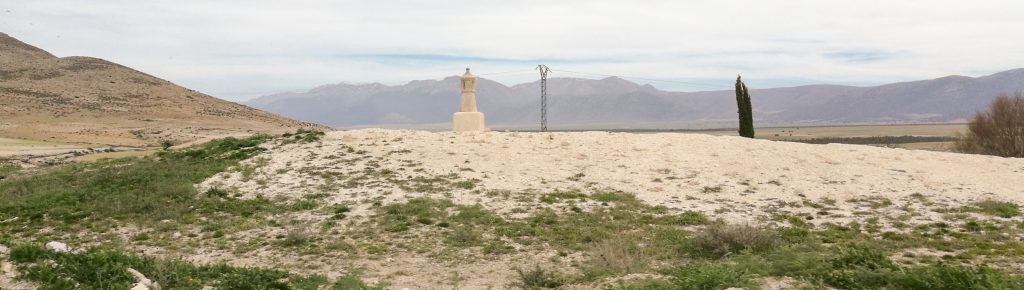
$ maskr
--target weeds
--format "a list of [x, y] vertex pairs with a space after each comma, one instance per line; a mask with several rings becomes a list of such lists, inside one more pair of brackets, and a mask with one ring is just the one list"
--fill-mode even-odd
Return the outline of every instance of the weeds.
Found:
[[1009, 218], [1021, 215], [1019, 206], [1015, 203], [988, 199], [980, 202], [976, 202], [964, 208], [967, 211], [977, 212], [993, 216], [1005, 218]]
[[561, 286], [564, 282], [562, 278], [557, 275], [554, 271], [544, 269], [539, 266], [536, 266], [532, 269], [527, 269], [517, 268], [516, 271], [518, 280], [514, 282], [512, 286], [524, 289], [533, 289], [556, 288]]
[[[177, 260], [160, 260], [148, 257], [128, 255], [114, 249], [93, 248], [80, 253], [55, 253], [37, 245], [21, 244], [12, 247], [10, 259], [23, 274], [22, 278], [39, 284], [42, 289], [129, 289], [136, 279], [127, 272], [127, 268], [136, 269], [166, 289], [198, 289], [208, 285], [221, 289], [316, 289], [328, 281], [321, 276], [304, 276], [277, 270], [256, 268], [239, 268], [221, 264], [200, 266]], [[352, 273], [338, 280], [331, 289], [382, 289], [368, 286]]]
[[773, 230], [746, 225], [732, 225], [717, 223], [706, 226], [704, 230], [696, 233], [692, 241], [694, 254], [705, 257], [714, 258], [718, 258], [746, 251], [757, 252], [763, 252], [771, 250], [779, 246], [782, 242], [779, 233]]
[[148, 157], [118, 159], [62, 166], [40, 173], [0, 181], [0, 218], [20, 217], [19, 225], [26, 224], [37, 226], [46, 223], [66, 224], [109, 219], [144, 223], [168, 219], [176, 220], [199, 214], [223, 214], [249, 217], [273, 207], [267, 200], [237, 200], [226, 197], [226, 193], [216, 188], [203, 195], [198, 194], [193, 186], [204, 179], [262, 151], [258, 145], [270, 138], [263, 135], [242, 139], [229, 138], [213, 141], [201, 146], [181, 151], [164, 151]]

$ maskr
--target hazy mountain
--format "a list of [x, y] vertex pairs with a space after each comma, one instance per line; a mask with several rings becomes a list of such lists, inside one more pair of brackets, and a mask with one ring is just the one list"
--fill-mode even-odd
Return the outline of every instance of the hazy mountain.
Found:
[[0, 32], [0, 136], [73, 142], [99, 143], [123, 145], [152, 145], [163, 139], [187, 141], [205, 137], [250, 132], [278, 132], [310, 125], [238, 104], [218, 99], [177, 85], [121, 65], [97, 58], [73, 56], [60, 58]]
[[[869, 87], [818, 85], [751, 90], [756, 120], [760, 125], [809, 124], [897, 123], [951, 122], [966, 119], [985, 107], [997, 95], [1024, 91], [1024, 69], [1016, 69], [982, 77], [951, 76], [930, 80], [898, 83]], [[736, 116], [735, 98], [732, 90], [696, 92], [669, 92], [614, 77], [598, 80], [567, 78], [548, 79], [549, 103], [549, 125], [554, 128], [690, 128], [734, 125]], [[454, 76], [441, 80], [414, 81], [404, 85], [390, 86], [379, 84], [341, 84], [321, 86], [306, 92], [274, 94], [249, 101], [252, 106], [297, 119], [340, 127], [373, 126], [444, 127], [459, 104], [458, 78]], [[485, 79], [479, 79], [477, 91], [479, 108], [486, 114], [489, 126], [494, 128], [532, 126], [539, 121], [539, 82], [521, 84], [510, 87]]]

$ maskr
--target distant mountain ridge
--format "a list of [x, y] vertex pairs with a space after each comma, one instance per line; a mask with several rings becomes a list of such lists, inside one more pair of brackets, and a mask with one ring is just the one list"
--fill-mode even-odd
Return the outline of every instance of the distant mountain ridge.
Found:
[[101, 59], [81, 56], [59, 57], [0, 32], [0, 136], [65, 142], [139, 146], [154, 145], [163, 140], [183, 142], [218, 136], [255, 133], [273, 133], [292, 130], [303, 127], [319, 127], [239, 104], [218, 99], [121, 65]]
[[[755, 121], [760, 125], [816, 125], [882, 123], [922, 123], [963, 121], [984, 108], [996, 96], [1024, 91], [1024, 69], [1015, 69], [980, 77], [951, 76], [928, 80], [904, 82], [866, 87], [835, 85], [811, 85], [751, 90]], [[736, 107], [733, 91], [675, 92], [661, 91], [649, 85], [641, 85], [616, 77], [602, 79], [554, 78], [548, 80], [550, 127], [556, 128], [693, 128], [735, 125]], [[443, 128], [458, 105], [458, 78], [454, 76], [439, 80], [412, 81], [404, 85], [390, 86], [377, 83], [324, 85], [305, 92], [281, 93], [253, 99], [248, 105], [296, 119], [342, 127], [386, 126]], [[539, 81], [509, 86], [481, 78], [477, 84], [478, 107], [486, 114], [488, 125], [495, 128], [522, 127], [532, 128], [539, 120]]]

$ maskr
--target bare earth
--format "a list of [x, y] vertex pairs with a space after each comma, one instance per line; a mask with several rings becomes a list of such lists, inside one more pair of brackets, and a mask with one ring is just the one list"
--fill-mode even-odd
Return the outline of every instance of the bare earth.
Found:
[[[537, 195], [558, 190], [579, 190], [583, 192], [618, 191], [634, 194], [649, 205], [661, 205], [678, 212], [693, 210], [737, 223], [771, 223], [770, 214], [779, 210], [818, 217], [809, 222], [841, 224], [871, 217], [907, 216], [901, 222], [921, 224], [942, 220], [942, 214], [929, 209], [958, 206], [986, 198], [1024, 203], [1024, 159], [834, 144], [816, 145], [748, 139], [738, 137], [672, 133], [646, 134], [591, 132], [565, 133], [462, 133], [369, 129], [329, 132], [321, 142], [275, 146], [232, 171], [219, 174], [198, 185], [201, 191], [216, 187], [245, 198], [265, 197], [277, 200], [299, 199], [310, 193], [326, 193], [326, 202], [352, 205], [351, 222], [339, 224], [338, 234], [359, 228], [376, 203], [391, 204], [422, 196], [449, 198], [458, 204], [479, 204], [508, 218], [521, 218], [542, 207], [560, 207], [535, 202]], [[242, 255], [212, 248], [184, 254], [194, 261], [287, 267], [336, 276], [360, 268], [368, 280], [387, 280], [394, 288], [433, 289], [457, 285], [463, 289], [504, 289], [513, 278], [514, 268], [543, 263], [555, 266], [574, 263], [574, 256], [554, 260], [555, 252], [538, 249], [495, 258], [466, 255], [452, 261], [404, 248], [377, 255], [336, 256], [322, 255], [314, 257], [277, 254], [269, 248]], [[396, 173], [392, 176], [408, 180], [445, 176], [450, 179], [476, 183], [476, 187], [435, 194], [411, 191], [383, 178], [332, 180], [327, 173], [352, 176], [366, 168]], [[295, 224], [317, 224], [327, 219], [330, 214], [304, 214], [279, 217]], [[254, 228], [240, 235], [255, 238], [280, 234], [280, 230]], [[826, 216], [813, 207], [797, 206], [801, 203], [834, 203]], [[898, 206], [870, 207], [865, 200], [890, 200]], [[342, 234], [324, 238], [351, 241], [358, 246], [359, 241]], [[149, 253], [182, 254], [148, 247]], [[882, 219], [881, 226], [891, 230], [890, 219]]]
[[230, 134], [280, 133], [306, 127], [323, 127], [293, 120], [220, 99], [176, 85], [170, 82], [103, 59], [77, 56], [58, 57], [0, 32], [0, 136], [35, 140], [116, 145], [121, 146], [154, 146], [164, 139], [179, 143]]

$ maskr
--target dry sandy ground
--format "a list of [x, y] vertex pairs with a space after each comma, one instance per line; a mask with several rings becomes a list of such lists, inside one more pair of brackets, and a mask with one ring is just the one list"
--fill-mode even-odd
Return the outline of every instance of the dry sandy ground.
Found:
[[0, 32], [0, 135], [35, 140], [105, 144], [124, 146], [154, 146], [165, 140], [184, 142], [231, 133], [282, 133], [302, 128], [324, 128], [317, 125], [300, 122], [220, 99], [181, 87], [165, 80], [101, 59], [86, 57], [58, 57]]
[[[923, 207], [957, 207], [972, 201], [989, 198], [1024, 203], [1024, 159], [834, 144], [816, 145], [746, 139], [738, 137], [672, 133], [646, 134], [591, 132], [565, 133], [514, 133], [502, 132], [464, 133], [368, 129], [330, 132], [319, 142], [278, 146], [246, 162], [239, 169], [214, 176], [198, 186], [203, 190], [213, 187], [227, 189], [243, 197], [296, 198], [312, 193], [328, 193], [327, 202], [353, 204], [353, 218], [368, 216], [370, 207], [366, 200], [379, 200], [386, 204], [421, 196], [447, 197], [460, 204], [478, 204], [513, 219], [544, 205], [514, 197], [523, 194], [541, 194], [559, 190], [630, 192], [651, 205], [661, 205], [680, 212], [693, 209], [712, 217], [740, 223], [768, 222], [770, 213], [781, 209], [796, 214], [818, 215], [811, 223], [844, 223], [872, 216], [898, 216], [910, 208], [921, 209], [904, 221], [911, 224], [941, 221], [941, 214]], [[508, 284], [514, 266], [528, 265], [527, 260], [542, 260], [555, 253], [535, 253], [505, 261], [469, 261], [456, 265], [441, 263], [409, 252], [381, 260], [347, 261], [341, 266], [326, 260], [319, 270], [344, 272], [347, 267], [363, 267], [367, 278], [389, 280], [396, 289], [407, 287], [415, 289], [437, 288], [439, 281], [455, 272], [463, 272], [461, 285], [467, 289], [499, 289]], [[392, 171], [402, 178], [445, 176], [478, 184], [473, 189], [456, 189], [445, 195], [409, 191], [386, 181], [368, 179], [350, 187], [336, 185], [322, 173], [350, 175], [367, 167]], [[199, 254], [192, 259], [246, 264], [279, 263], [289, 266], [288, 259], [261, 260], [257, 257], [223, 257], [212, 259]], [[884, 200], [907, 205], [903, 208], [870, 206], [870, 202]], [[511, 197], [480, 192], [513, 192]], [[326, 217], [308, 216], [308, 222], [315, 223]], [[812, 206], [807, 203], [828, 207], [828, 214]], [[926, 197], [927, 205], [912, 201]]]

